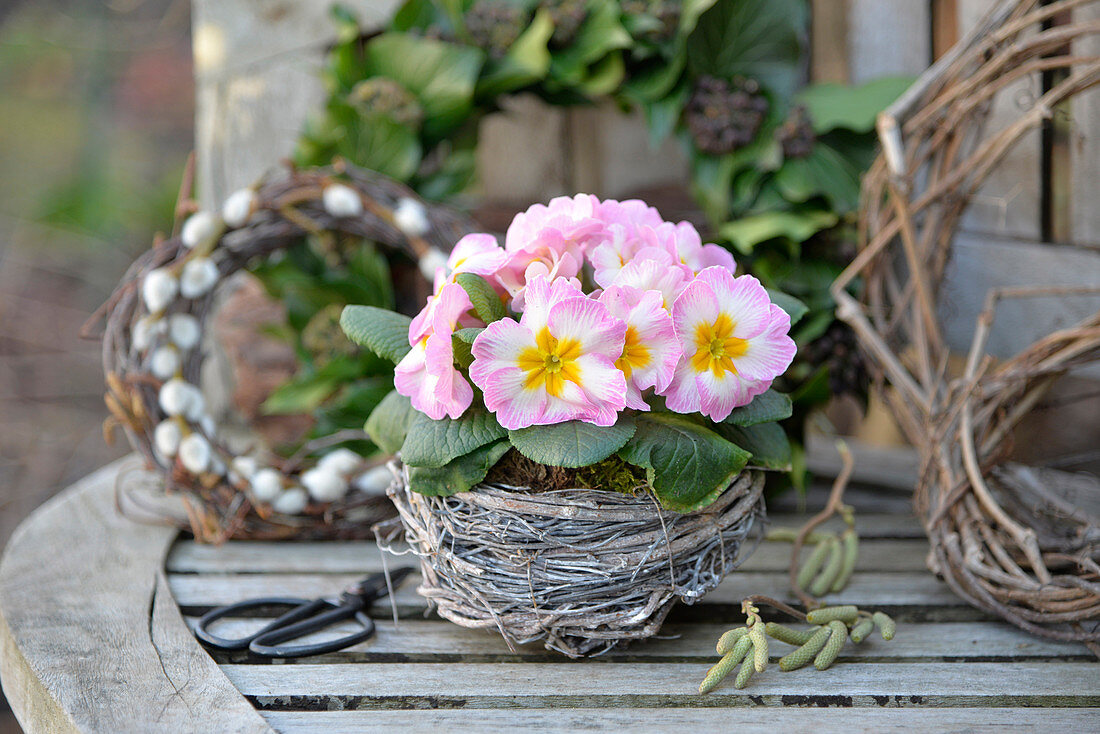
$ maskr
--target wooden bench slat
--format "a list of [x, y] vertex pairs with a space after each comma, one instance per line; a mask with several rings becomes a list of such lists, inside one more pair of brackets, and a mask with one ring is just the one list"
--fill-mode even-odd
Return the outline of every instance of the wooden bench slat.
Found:
[[[380, 549], [372, 542], [325, 542], [284, 544], [265, 542], [236, 542], [217, 547], [188, 541], [176, 543], [166, 562], [167, 570], [176, 573], [366, 573], [381, 570]], [[903, 571], [926, 572], [925, 557], [929, 548], [926, 540], [877, 540], [861, 540], [858, 572], [896, 572]], [[743, 571], [786, 571], [790, 559], [791, 543], [765, 542], [740, 566]], [[390, 568], [398, 565], [403, 559], [387, 558]]]
[[[886, 642], [874, 636], [862, 645], [846, 645], [840, 660], [904, 661], [912, 658], [965, 660], [1048, 658], [1092, 660], [1092, 654], [1082, 645], [1044, 640], [1003, 623], [971, 623], [903, 623], [893, 641]], [[534, 644], [523, 646], [513, 654], [496, 631], [468, 630], [448, 622], [408, 619], [395, 628], [392, 621], [378, 619], [376, 638], [338, 653], [310, 658], [308, 662], [340, 662], [344, 663], [418, 661], [428, 662], [445, 658], [472, 662], [540, 660], [562, 662], [567, 659]], [[663, 626], [661, 635], [672, 639], [656, 639], [611, 649], [601, 659], [689, 658], [716, 659], [715, 642], [730, 624], [671, 624]], [[218, 633], [231, 638], [242, 637], [256, 631], [270, 620], [233, 618], [221, 620], [216, 628]], [[774, 641], [771, 648], [773, 658], [777, 659], [794, 648]], [[351, 631], [352, 626], [331, 628], [329, 636]], [[191, 616], [187, 621], [193, 625], [197, 620]]]
[[[180, 605], [186, 608], [203, 608], [226, 604], [257, 596], [290, 596], [309, 597], [338, 594], [340, 590], [360, 580], [361, 574], [231, 574], [217, 575], [171, 574], [169, 578], [172, 591]], [[865, 606], [915, 606], [923, 608], [969, 607], [943, 583], [927, 572], [914, 573], [862, 573], [855, 576], [847, 589], [832, 597], [838, 601]], [[720, 604], [738, 606], [746, 595], [761, 594], [793, 602], [788, 591], [787, 573], [773, 572], [734, 572], [696, 606]], [[423, 609], [426, 603], [415, 591], [419, 576], [407, 581], [395, 594], [398, 609], [409, 611]]]
[[0, 676], [12, 707], [26, 731], [181, 732], [204, 730], [212, 716], [218, 716], [219, 728], [241, 732], [268, 732], [270, 727], [238, 693], [193, 639], [163, 578], [163, 559], [177, 532], [164, 526], [139, 525], [117, 514], [114, 504], [114, 482], [123, 460], [99, 470], [42, 506], [19, 527], [6, 548], [0, 567]]
[[957, 708], [895, 707], [848, 709], [789, 706], [778, 708], [729, 709], [725, 708], [601, 709], [586, 708], [545, 710], [489, 709], [468, 710], [454, 709], [343, 711], [262, 711], [263, 716], [278, 731], [305, 734], [336, 734], [391, 729], [406, 732], [433, 732], [536, 731], [542, 734], [574, 734], [578, 731], [617, 732], [638, 731], [642, 721], [647, 731], [682, 731], [686, 727], [699, 727], [700, 731], [723, 732], [745, 727], [771, 731], [812, 731], [818, 734], [896, 731], [921, 728], [927, 731], [965, 731], [974, 734], [999, 734], [1005, 731], [1087, 732], [1095, 723], [1096, 711], [1078, 708], [1039, 709], [1035, 708]]
[[893, 703], [945, 706], [1100, 706], [1100, 681], [1092, 662], [944, 663], [908, 663], [838, 666], [822, 672], [811, 668], [784, 674], [775, 669], [753, 681], [751, 688], [739, 692], [728, 682], [703, 698], [696, 690], [708, 667], [702, 663], [667, 663], [631, 664], [580, 662], [556, 664], [478, 663], [402, 663], [363, 665], [319, 664], [275, 665], [223, 665], [220, 670], [260, 708], [298, 709], [312, 707], [339, 708], [452, 706], [484, 708], [725, 705], [810, 705], [881, 706]]

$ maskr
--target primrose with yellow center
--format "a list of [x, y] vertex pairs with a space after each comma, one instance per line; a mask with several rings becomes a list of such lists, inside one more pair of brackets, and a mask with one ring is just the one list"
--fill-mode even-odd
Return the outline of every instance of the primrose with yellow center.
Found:
[[677, 298], [673, 305], [672, 319], [684, 356], [678, 365], [670, 389], [665, 393], [667, 409], [682, 413], [698, 412], [716, 421], [723, 421], [735, 408], [746, 405], [788, 367], [797, 348], [789, 336], [790, 320], [788, 314], [772, 302], [760, 282], [748, 274], [735, 278], [727, 268], [714, 266], [703, 269]]

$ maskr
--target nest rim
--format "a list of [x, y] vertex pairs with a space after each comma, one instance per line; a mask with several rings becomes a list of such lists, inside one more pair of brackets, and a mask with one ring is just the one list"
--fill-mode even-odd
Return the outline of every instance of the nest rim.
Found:
[[[399, 516], [376, 526], [376, 541], [385, 552], [417, 555], [422, 575], [417, 591], [440, 616], [464, 628], [498, 630], [511, 650], [518, 644], [541, 642], [545, 648], [574, 658], [599, 655], [622, 643], [654, 636], [677, 601], [693, 604], [735, 570], [763, 538], [766, 521], [762, 471], [744, 470], [711, 506], [685, 514], [659, 508], [654, 496], [643, 489], [632, 495], [602, 489], [574, 488], [547, 490], [483, 482], [469, 491], [442, 498], [417, 494], [408, 487], [407, 469], [396, 460], [389, 465], [395, 477], [387, 492]], [[626, 582], [631, 588], [629, 593], [609, 594]]]

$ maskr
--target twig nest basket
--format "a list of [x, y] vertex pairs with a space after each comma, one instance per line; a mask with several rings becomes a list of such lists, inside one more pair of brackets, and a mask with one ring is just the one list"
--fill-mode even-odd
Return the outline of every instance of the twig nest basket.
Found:
[[[1029, 631], [1057, 639], [1100, 643], [1100, 480], [1094, 475], [1007, 463], [1015, 428], [1039, 407], [1053, 384], [1072, 371], [1100, 363], [1100, 311], [1021, 347], [1011, 358], [996, 360], [987, 351], [998, 303], [1008, 298], [1088, 299], [1086, 309], [1096, 308], [1100, 287], [1059, 287], [1037, 279], [1033, 286], [990, 290], [978, 319], [962, 375], [948, 375], [949, 350], [940, 316], [941, 288], [958, 224], [979, 187], [1023, 138], [1056, 114], [1064, 115], [1067, 101], [1100, 84], [1100, 62], [1086, 51], [1100, 40], [1100, 1], [1043, 4], [1036, 0], [1013, 0], [1002, 3], [879, 118], [879, 129], [884, 151], [864, 182], [861, 253], [834, 286], [839, 316], [853, 326], [867, 355], [903, 430], [921, 453], [922, 468], [915, 500], [933, 547], [929, 565], [964, 599]], [[994, 98], [1013, 80], [1047, 74], [1048, 86], [1004, 128], [992, 132], [988, 125]], [[859, 299], [844, 292], [857, 278], [862, 284]], [[1067, 10], [1073, 13], [1070, 22], [1051, 22]]]
[[[405, 540], [420, 560], [423, 581], [418, 590], [447, 620], [468, 628], [498, 629], [510, 646], [542, 640], [547, 648], [575, 657], [598, 654], [622, 642], [654, 636], [677, 599], [691, 604], [713, 589], [748, 555], [749, 536], [763, 537], [763, 474], [755, 471], [743, 471], [711, 506], [686, 514], [661, 510], [655, 499], [643, 492], [636, 495], [589, 489], [546, 491], [488, 483], [449, 497], [429, 497], [409, 491], [407, 469], [394, 463], [395, 481], [388, 492], [398, 510]], [[393, 520], [378, 532], [380, 544], [390, 543], [401, 533]]]
[[393, 513], [383, 491], [388, 480], [377, 481], [377, 470], [348, 449], [332, 447], [365, 434], [327, 436], [288, 459], [260, 454], [236, 455], [219, 437], [198, 385], [204, 360], [203, 340], [216, 289], [236, 272], [301, 242], [307, 236], [331, 237], [342, 234], [366, 239], [408, 254], [430, 278], [456, 240], [472, 229], [465, 218], [450, 209], [424, 202], [408, 188], [381, 175], [347, 165], [331, 168], [280, 172], [230, 196], [220, 211], [196, 211], [184, 195], [179, 212], [188, 215], [176, 235], [157, 243], [131, 266], [104, 309], [103, 360], [109, 392], [104, 396], [112, 415], [104, 429], [121, 426], [132, 446], [161, 477], [168, 492], [184, 497], [190, 529], [200, 541], [218, 542], [231, 538], [309, 538], [369, 536], [371, 524]]

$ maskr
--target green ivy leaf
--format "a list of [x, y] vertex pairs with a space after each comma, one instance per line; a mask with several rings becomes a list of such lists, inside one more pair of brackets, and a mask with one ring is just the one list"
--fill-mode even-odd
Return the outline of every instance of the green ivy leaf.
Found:
[[625, 75], [625, 63], [621, 52], [614, 52], [605, 56], [586, 71], [585, 78], [576, 84], [576, 91], [590, 98], [603, 97], [609, 95], [619, 87]]
[[550, 76], [567, 86], [577, 86], [584, 81], [587, 67], [600, 60], [611, 51], [629, 47], [633, 40], [621, 22], [621, 11], [619, 3], [612, 0], [593, 0], [589, 4], [588, 16], [580, 27], [574, 40], [568, 47], [554, 54], [551, 61]]
[[732, 155], [714, 156], [698, 154], [692, 156], [692, 193], [703, 209], [710, 222], [725, 222], [728, 218], [730, 207], [730, 199], [732, 180], [738, 162]]
[[308, 414], [320, 407], [325, 401], [342, 387], [364, 374], [364, 366], [361, 359], [345, 355], [337, 355], [317, 370], [303, 370], [268, 396], [261, 408], [262, 412], [267, 415]]
[[697, 25], [699, 17], [708, 9], [715, 4], [716, 0], [683, 0], [680, 21], [680, 32], [683, 34], [689, 34], [694, 30]]
[[701, 15], [687, 42], [688, 67], [697, 74], [706, 74], [726, 78], [739, 75], [754, 79], [781, 98], [789, 98], [801, 80], [803, 57], [803, 41], [808, 27], [807, 4], [804, 0], [740, 0], [717, 3]]
[[405, 182], [415, 173], [421, 162], [422, 148], [417, 132], [413, 127], [403, 124], [384, 114], [362, 114], [351, 108], [339, 107], [331, 113], [343, 133], [336, 141], [337, 152], [360, 165]]
[[792, 327], [799, 322], [810, 309], [800, 300], [784, 292], [768, 288], [767, 291], [770, 300], [784, 310], [790, 318]]
[[782, 471], [789, 470], [791, 465], [791, 446], [786, 433], [778, 423], [761, 423], [749, 426], [738, 426], [726, 424], [717, 424], [716, 429], [725, 439], [751, 454], [750, 465]]
[[512, 445], [527, 458], [544, 465], [574, 468], [589, 466], [610, 456], [623, 447], [635, 432], [635, 421], [628, 416], [622, 415], [614, 426], [602, 427], [581, 421], [571, 421], [549, 425], [533, 426], [507, 432]]
[[623, 85], [622, 95], [633, 101], [657, 103], [666, 97], [680, 79], [685, 65], [685, 55], [681, 52], [669, 60], [657, 58], [637, 70], [632, 70], [630, 77]]
[[425, 116], [424, 131], [426, 137], [438, 139], [467, 119], [471, 110], [475, 86], [484, 61], [484, 54], [480, 49], [399, 33], [387, 33], [371, 40], [365, 50], [366, 75], [387, 77], [400, 83], [417, 97], [423, 108]]
[[511, 447], [507, 440], [498, 440], [452, 460], [442, 467], [409, 467], [410, 490], [429, 496], [448, 496], [471, 489], [485, 478], [489, 471]]
[[464, 289], [469, 297], [475, 312], [487, 324], [507, 317], [508, 313], [501, 299], [486, 279], [479, 275], [471, 273], [459, 273], [454, 280]]
[[837, 224], [838, 218], [834, 212], [822, 210], [806, 210], [804, 211], [777, 211], [747, 216], [727, 223], [720, 228], [720, 235], [728, 240], [742, 253], [750, 254], [755, 246], [770, 239], [784, 237], [796, 242], [802, 242], [817, 232]]
[[822, 139], [817, 141], [810, 153], [804, 157], [786, 159], [774, 178], [775, 185], [787, 201], [801, 203], [817, 196], [825, 197], [832, 209], [838, 212], [852, 211], [858, 207], [860, 195], [861, 171], [852, 160], [829, 146], [827, 140]]
[[479, 98], [490, 100], [502, 94], [522, 88], [543, 79], [549, 71], [551, 59], [548, 43], [554, 31], [553, 21], [547, 8], [540, 8], [527, 28], [512, 45], [505, 56], [498, 61], [489, 61], [477, 84], [476, 93]]
[[653, 102], [643, 103], [642, 107], [648, 126], [650, 148], [656, 150], [672, 133], [680, 118], [681, 113], [689, 95], [689, 88], [685, 85], [680, 85], [676, 90], [664, 97]]
[[347, 336], [354, 342], [370, 349], [381, 357], [397, 364], [411, 350], [408, 337], [411, 321], [409, 317], [384, 309], [368, 306], [351, 305], [345, 307], [341, 315], [340, 324]]
[[407, 429], [415, 412], [409, 399], [392, 390], [380, 402], [371, 413], [365, 424], [365, 430], [375, 444], [386, 454], [396, 454], [401, 448], [406, 438]]
[[331, 377], [320, 377], [315, 375], [305, 379], [294, 379], [281, 385], [264, 400], [260, 411], [265, 415], [285, 415], [308, 414], [317, 408], [340, 387], [340, 383]]
[[820, 134], [839, 128], [865, 133], [871, 132], [874, 128], [877, 115], [899, 97], [915, 80], [911, 77], [882, 77], [857, 86], [831, 83], [817, 84], [806, 87], [797, 94], [794, 101], [806, 107], [815, 132]]
[[770, 389], [757, 396], [747, 405], [734, 409], [731, 413], [723, 422], [729, 424], [740, 426], [749, 426], [763, 423], [779, 421], [791, 417], [793, 411], [792, 402], [788, 395]]
[[687, 417], [675, 414], [653, 412], [636, 417], [637, 429], [633, 437], [618, 453], [627, 462], [646, 469], [648, 480], [662, 506], [680, 512], [689, 512], [709, 505], [723, 492], [746, 465], [750, 454], [711, 430], [696, 423]]
[[403, 462], [411, 466], [431, 467], [435, 468], [442, 467], [457, 458], [507, 435], [506, 430], [500, 426], [495, 417], [479, 406], [472, 406], [458, 419], [445, 418], [436, 421], [421, 412], [415, 412], [410, 423], [405, 441], [401, 448], [400, 455]]

